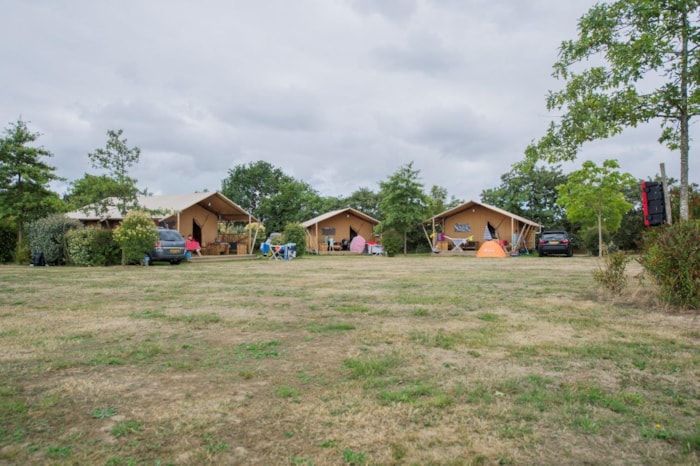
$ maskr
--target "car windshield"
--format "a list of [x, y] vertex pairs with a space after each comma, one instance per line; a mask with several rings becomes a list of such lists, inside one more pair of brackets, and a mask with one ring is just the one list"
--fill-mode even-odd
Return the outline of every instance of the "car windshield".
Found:
[[164, 230], [160, 231], [160, 236], [161, 240], [166, 241], [182, 241], [183, 239], [181, 235], [177, 231], [173, 230]]
[[543, 233], [542, 238], [542, 239], [549, 240], [557, 240], [566, 239], [566, 233], [564, 232], [550, 232], [548, 233]]

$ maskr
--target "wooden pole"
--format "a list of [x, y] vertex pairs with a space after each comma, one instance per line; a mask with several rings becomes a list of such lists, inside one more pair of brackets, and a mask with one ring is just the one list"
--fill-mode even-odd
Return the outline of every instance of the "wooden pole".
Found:
[[660, 171], [662, 179], [664, 193], [666, 216], [666, 222], [670, 225], [672, 225], [672, 218], [671, 203], [670, 194], [667, 181], [665, 170], [665, 164], [661, 162], [660, 167]]

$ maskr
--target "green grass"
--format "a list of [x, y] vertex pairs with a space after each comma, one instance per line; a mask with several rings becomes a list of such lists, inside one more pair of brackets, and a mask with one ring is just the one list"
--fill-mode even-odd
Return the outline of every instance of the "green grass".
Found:
[[[591, 278], [597, 260], [583, 257], [555, 260], [532, 257], [486, 261], [467, 256], [374, 258], [325, 256], [280, 263], [269, 261], [186, 263], [176, 267], [42, 268], [0, 266], [0, 464], [446, 464], [700, 464], [700, 337], [696, 314], [671, 312], [654, 306], [653, 296], [635, 280], [612, 302]], [[633, 260], [629, 272], [631, 278], [640, 271]]]

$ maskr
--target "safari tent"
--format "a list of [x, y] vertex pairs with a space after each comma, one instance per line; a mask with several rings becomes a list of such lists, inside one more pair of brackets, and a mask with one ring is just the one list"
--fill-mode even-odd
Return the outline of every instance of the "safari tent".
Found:
[[535, 237], [542, 227], [537, 223], [494, 206], [474, 201], [468, 201], [458, 206], [436, 215], [426, 222], [426, 235], [434, 252], [455, 253], [470, 249], [476, 251], [487, 241], [496, 240], [508, 253], [523, 250], [531, 251], [535, 248]]
[[[178, 230], [185, 237], [191, 234], [205, 248], [210, 245], [218, 245], [229, 244], [225, 252], [232, 252], [227, 237], [222, 241], [219, 231], [221, 225], [237, 223], [248, 224], [259, 221], [235, 203], [219, 192], [205, 192], [200, 193], [169, 195], [139, 196], [137, 200], [138, 206], [152, 213], [152, 217], [156, 225]], [[97, 225], [109, 228], [119, 225], [125, 214], [120, 212], [115, 199], [109, 199], [108, 203], [109, 207], [106, 211], [91, 206], [65, 214], [69, 217], [79, 220], [86, 225]], [[233, 242], [239, 253], [251, 251], [252, 239], [247, 235], [241, 238], [241, 243]], [[217, 255], [220, 248], [217, 247]]]
[[339, 251], [344, 250], [349, 250], [349, 246], [355, 236], [361, 236], [368, 242], [373, 239], [374, 227], [378, 225], [379, 221], [353, 208], [347, 208], [328, 212], [302, 223], [307, 232], [307, 250], [317, 253], [331, 250]]

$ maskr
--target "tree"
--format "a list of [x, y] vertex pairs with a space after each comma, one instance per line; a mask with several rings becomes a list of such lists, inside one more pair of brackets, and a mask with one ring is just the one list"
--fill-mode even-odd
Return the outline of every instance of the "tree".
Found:
[[404, 249], [404, 254], [407, 254], [407, 237], [409, 230], [416, 227], [428, 216], [427, 209], [427, 198], [423, 190], [423, 185], [419, 181], [419, 171], [413, 169], [413, 161], [402, 167], [385, 181], [380, 183], [380, 210], [383, 220], [381, 225], [384, 230], [394, 230], [403, 235]]
[[448, 194], [446, 188], [435, 185], [431, 187], [430, 193], [427, 199], [427, 206], [428, 216], [432, 217], [461, 204], [464, 202], [452, 196], [448, 202], [447, 198]]
[[498, 207], [513, 213], [530, 219], [546, 227], [562, 226], [566, 219], [565, 211], [557, 203], [558, 195], [557, 186], [566, 183], [567, 177], [563, 174], [559, 165], [551, 167], [523, 162], [519, 162], [511, 165], [511, 171], [502, 175], [500, 187], [483, 190], [481, 194], [482, 202]]
[[[140, 156], [140, 151], [138, 147], [128, 148], [126, 138], [122, 138], [123, 130], [107, 130], [108, 139], [105, 148], [99, 148], [88, 155], [94, 168], [106, 170], [113, 183], [109, 190], [114, 189], [113, 196], [116, 200], [116, 206], [123, 215], [131, 209], [137, 207], [138, 190], [136, 186], [137, 180], [132, 178], [128, 175], [129, 168], [138, 163]], [[110, 200], [106, 198], [99, 201], [96, 205], [100, 213], [106, 213], [110, 205]]]
[[21, 246], [23, 230], [26, 223], [62, 209], [61, 201], [55, 193], [51, 191], [48, 186], [51, 181], [63, 179], [54, 174], [55, 167], [49, 165], [41, 159], [53, 156], [50, 152], [42, 147], [35, 147], [31, 146], [39, 137], [41, 133], [32, 133], [25, 122], [18, 118], [17, 122], [11, 124], [4, 132], [5, 137], [0, 140], [0, 218], [6, 218], [13, 219], [17, 227], [17, 243]]
[[603, 242], [602, 237], [604, 228], [610, 233], [616, 232], [620, 227], [623, 214], [632, 208], [632, 204], [626, 201], [623, 191], [624, 187], [636, 184], [637, 180], [631, 174], [618, 172], [619, 164], [614, 160], [606, 160], [601, 167], [590, 161], [583, 162], [583, 169], [570, 173], [566, 184], [556, 187], [559, 195], [557, 202], [565, 208], [569, 219], [575, 222], [580, 222], [586, 227], [597, 226], [598, 234], [599, 257], [603, 252]]
[[380, 195], [365, 187], [361, 187], [346, 198], [344, 203], [346, 207], [353, 208], [370, 216], [376, 219], [380, 219], [379, 205], [380, 201]]
[[227, 197], [258, 218], [263, 219], [259, 210], [264, 199], [273, 197], [279, 193], [281, 184], [292, 180], [292, 177], [288, 176], [280, 169], [267, 162], [261, 160], [256, 162], [252, 162], [247, 165], [238, 165], [229, 170], [227, 178], [222, 181], [222, 193]]
[[239, 165], [229, 170], [227, 178], [222, 181], [222, 193], [261, 221], [268, 232], [281, 232], [287, 223], [301, 222], [318, 215], [319, 211], [324, 205], [324, 201], [319, 194], [306, 183], [295, 179], [285, 173], [280, 169], [265, 161], [258, 161], [247, 165]]
[[255, 216], [262, 220], [268, 232], [282, 232], [287, 224], [301, 222], [317, 216], [324, 200], [307, 183], [288, 177], [288, 179], [280, 184], [276, 194], [263, 198]]
[[69, 192], [63, 197], [69, 208], [74, 210], [91, 205], [96, 205], [108, 198], [113, 197], [119, 197], [121, 190], [119, 184], [116, 180], [106, 175], [101, 175], [97, 176], [86, 173], [82, 178], [71, 182]]
[[[688, 221], [688, 189], [689, 121], [700, 112], [700, 2], [696, 0], [620, 0], [612, 2], [595, 4], [578, 22], [578, 40], [562, 42], [559, 52], [559, 58], [554, 67], [554, 78], [566, 80], [565, 89], [548, 94], [547, 109], [564, 111], [557, 124], [552, 122], [545, 136], [526, 150], [527, 158], [551, 161], [573, 160], [584, 142], [615, 136], [625, 128], [660, 119], [662, 131], [659, 142], [680, 153], [680, 219]], [[595, 64], [581, 70], [582, 64]]]

